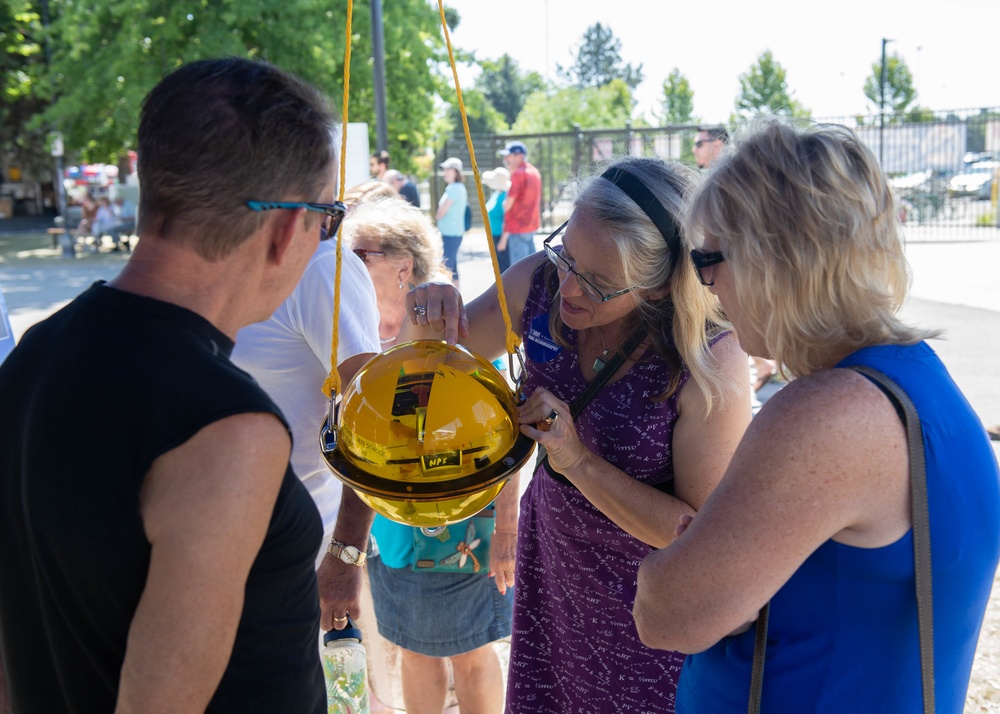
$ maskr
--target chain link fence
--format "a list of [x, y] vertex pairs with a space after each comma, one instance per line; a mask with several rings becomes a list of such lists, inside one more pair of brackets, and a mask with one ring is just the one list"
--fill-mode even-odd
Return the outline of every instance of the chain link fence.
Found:
[[[1000, 182], [1000, 106], [991, 108], [937, 112], [923, 111], [918, 118], [894, 114], [824, 118], [816, 121], [841, 124], [853, 129], [880, 160], [896, 192], [907, 240], [1000, 240], [1000, 212], [997, 205]], [[600, 166], [622, 155], [654, 156], [695, 165], [692, 152], [697, 125], [645, 127], [627, 126], [616, 129], [582, 129], [577, 126], [566, 132], [507, 135], [472, 135], [476, 157], [480, 172], [502, 165], [498, 152], [511, 140], [520, 140], [528, 147], [528, 160], [538, 168], [543, 178], [541, 231], [552, 230], [569, 217], [579, 179], [595, 173]], [[476, 225], [483, 225], [472, 176], [472, 165], [464, 134], [457, 134], [442, 146], [435, 167], [448, 156], [462, 158]], [[444, 187], [440, 171], [430, 181], [431, 206], [436, 206]]]

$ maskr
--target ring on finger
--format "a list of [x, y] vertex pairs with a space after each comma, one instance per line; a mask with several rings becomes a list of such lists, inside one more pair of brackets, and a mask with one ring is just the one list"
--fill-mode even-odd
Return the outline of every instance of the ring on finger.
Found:
[[553, 409], [548, 416], [544, 420], [547, 424], [551, 425], [559, 416], [557, 412]]
[[413, 308], [415, 315], [419, 317], [423, 317], [427, 315], [427, 307], [423, 305], [415, 305]]
[[346, 614], [345, 615], [341, 617], [336, 617], [336, 616], [332, 619], [336, 622], [345, 622], [349, 619], [348, 618]]

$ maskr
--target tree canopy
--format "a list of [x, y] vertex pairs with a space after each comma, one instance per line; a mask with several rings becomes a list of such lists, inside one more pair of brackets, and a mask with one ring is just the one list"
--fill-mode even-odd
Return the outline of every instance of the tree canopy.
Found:
[[760, 55], [749, 71], [739, 77], [740, 92], [736, 100], [734, 116], [730, 119], [735, 123], [762, 114], [770, 114], [791, 117], [807, 117], [811, 114], [801, 103], [794, 99], [788, 88], [785, 69], [775, 60], [771, 51], [767, 50]]
[[501, 113], [508, 127], [514, 124], [528, 96], [535, 92], [543, 89], [545, 85], [543, 78], [536, 72], [521, 73], [517, 63], [508, 54], [504, 54], [497, 60], [485, 60], [480, 63], [482, 70], [475, 84], [492, 106]]
[[[913, 76], [905, 62], [899, 55], [894, 53], [886, 57], [886, 74], [884, 91], [886, 112], [903, 114], [912, 109], [911, 105], [915, 102], [917, 94], [913, 84]], [[872, 64], [872, 73], [865, 81], [863, 90], [872, 107], [873, 112], [878, 113], [881, 106], [882, 63], [880, 59]]]
[[[44, 100], [45, 107], [33, 121], [63, 131], [68, 151], [74, 149], [87, 161], [112, 161], [134, 146], [141, 98], [162, 76], [186, 61], [228, 55], [263, 59], [305, 78], [327, 93], [336, 107], [341, 106], [347, 0], [261, 0], [251, 3], [236, 0], [177, 2], [170, 0], [136, 0], [130, 3], [102, 0], [80, 3], [69, 0], [48, 0], [52, 20], [46, 34], [53, 49], [50, 63], [41, 63], [30, 94]], [[386, 4], [383, 20], [390, 150], [397, 165], [408, 167], [410, 156], [433, 141], [427, 131], [436, 110], [434, 99], [446, 87], [441, 69], [447, 59], [437, 11], [423, 0], [396, 0]], [[352, 27], [352, 76], [348, 120], [374, 123], [373, 70], [370, 15], [365, 6], [356, 4]], [[37, 2], [24, 0], [25, 11], [14, 17], [16, 28], [38, 28]], [[12, 73], [4, 66], [4, 85], [10, 84]], [[457, 14], [452, 11], [448, 21], [458, 23]]]
[[562, 79], [577, 88], [602, 87], [617, 79], [622, 80], [633, 92], [643, 80], [642, 64], [635, 66], [623, 63], [620, 52], [621, 44], [610, 28], [598, 22], [587, 29], [584, 34], [574, 64], [568, 68], [557, 65], [557, 72]]
[[663, 83], [662, 88], [663, 95], [662, 104], [662, 114], [658, 117], [662, 122], [670, 124], [686, 124], [694, 122], [693, 109], [693, 101], [694, 93], [687, 78], [682, 74], [678, 68], [674, 68]]

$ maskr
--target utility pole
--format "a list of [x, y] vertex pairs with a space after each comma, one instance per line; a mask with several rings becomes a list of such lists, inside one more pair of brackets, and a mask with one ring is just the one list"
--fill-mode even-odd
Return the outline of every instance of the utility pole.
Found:
[[[63, 136], [58, 130], [52, 140], [51, 153], [55, 160], [55, 175], [53, 183], [58, 213], [57, 226], [61, 220], [63, 228], [69, 229], [65, 224], [66, 212], [66, 196], [63, 172], [63, 157], [64, 153]], [[43, 25], [45, 32], [45, 41], [46, 63], [47, 67], [51, 68], [51, 55], [49, 35], [49, 13], [48, 0], [42, 0], [41, 4]]]
[[881, 49], [880, 82], [880, 109], [879, 148], [879, 158], [880, 166], [884, 166], [884, 127], [885, 87], [887, 79], [886, 45], [894, 40], [883, 38]]
[[381, 0], [371, 0], [372, 43], [374, 64], [373, 73], [373, 85], [376, 120], [377, 150], [388, 150], [386, 103], [386, 93], [384, 39], [382, 9]]

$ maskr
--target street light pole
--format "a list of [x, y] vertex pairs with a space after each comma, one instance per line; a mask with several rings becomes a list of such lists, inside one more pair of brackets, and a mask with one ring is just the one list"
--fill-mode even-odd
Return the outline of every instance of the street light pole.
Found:
[[[64, 150], [62, 133], [56, 131], [52, 142], [51, 153], [55, 161], [55, 175], [53, 185], [57, 206], [58, 216], [64, 228], [69, 229], [65, 225], [67, 204], [63, 173], [63, 160]], [[50, 22], [48, 0], [42, 0], [41, 4], [43, 24], [45, 31], [46, 68], [51, 68], [51, 53], [49, 35], [48, 31]]]
[[886, 45], [893, 40], [884, 38], [882, 40], [880, 74], [880, 84], [879, 88], [880, 94], [880, 109], [879, 150], [879, 158], [880, 166], [884, 165], [884, 123], [885, 87], [887, 80]]
[[377, 147], [379, 151], [388, 149], [386, 102], [386, 90], [384, 40], [382, 9], [381, 0], [371, 0], [372, 44], [374, 64], [373, 79], [374, 100], [376, 113]]

